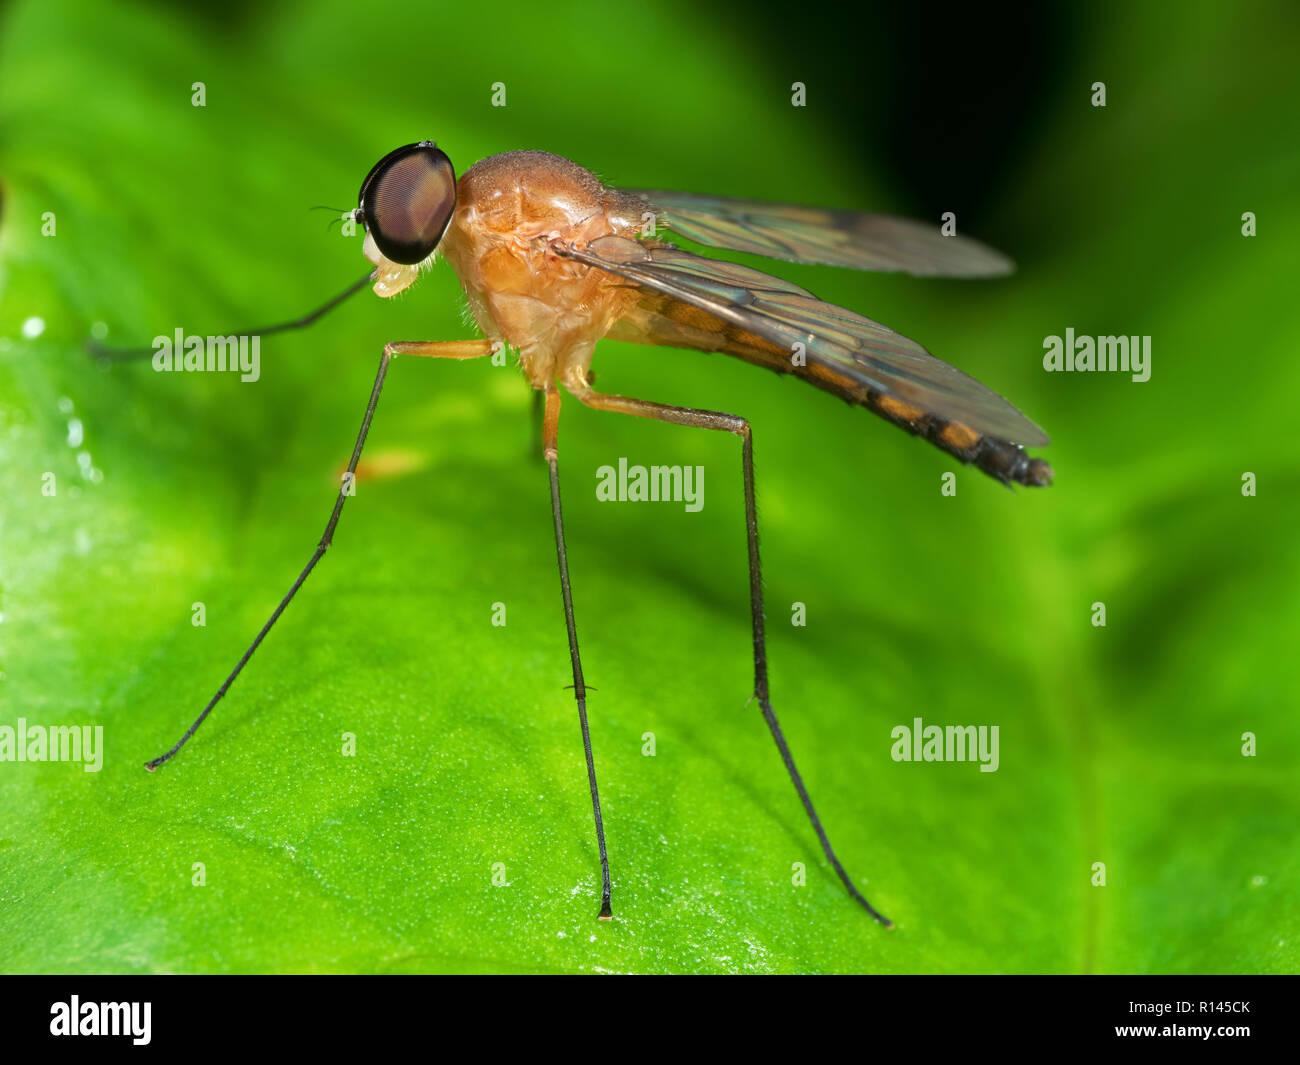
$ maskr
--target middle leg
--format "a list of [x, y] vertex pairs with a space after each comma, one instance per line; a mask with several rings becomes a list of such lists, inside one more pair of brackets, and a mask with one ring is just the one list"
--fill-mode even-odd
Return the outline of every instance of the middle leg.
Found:
[[610, 873], [603, 822], [586, 708], [586, 691], [576, 631], [562, 514], [558, 468], [558, 420], [560, 408], [560, 393], [553, 387], [545, 392], [543, 431], [544, 455], [549, 467], [551, 495], [558, 564], [571, 659], [574, 693], [577, 705], [590, 787], [602, 874], [602, 897], [599, 919], [612, 920]]

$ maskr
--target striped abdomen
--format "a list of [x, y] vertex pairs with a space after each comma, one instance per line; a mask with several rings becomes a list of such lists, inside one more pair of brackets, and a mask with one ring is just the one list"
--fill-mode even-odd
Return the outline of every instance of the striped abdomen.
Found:
[[1033, 487], [1050, 485], [1054, 473], [1046, 461], [1030, 456], [1018, 445], [1002, 439], [981, 434], [959, 422], [946, 420], [913, 407], [893, 397], [868, 390], [863, 398], [853, 397], [854, 401], [910, 433], [921, 437], [965, 463], [970, 464], [1005, 484], [1017, 483]]
[[788, 352], [763, 338], [721, 320], [704, 311], [653, 292], [646, 292], [609, 333], [610, 338], [638, 343], [661, 344], [729, 354], [782, 374], [792, 374], [849, 402], [868, 409], [910, 433], [922, 437], [963, 462], [972, 465], [1005, 484], [1015, 483], [1036, 487], [1050, 484], [1054, 473], [1046, 461], [1029, 456], [1021, 446], [1004, 439], [980, 433], [962, 423], [946, 419], [879, 392], [835, 368], [818, 363], [794, 364]]

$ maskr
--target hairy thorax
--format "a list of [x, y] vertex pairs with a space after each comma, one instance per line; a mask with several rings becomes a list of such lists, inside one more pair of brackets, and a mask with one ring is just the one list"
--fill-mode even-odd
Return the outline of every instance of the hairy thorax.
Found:
[[641, 222], [641, 201], [604, 187], [594, 175], [566, 159], [543, 151], [518, 151], [494, 155], [472, 166], [458, 181], [456, 211], [440, 248], [458, 275], [478, 325], [489, 339], [501, 341], [519, 350], [523, 368], [535, 387], [544, 388], [559, 377], [585, 376], [594, 346], [635, 297], [635, 292], [611, 276], [557, 256], [549, 247], [552, 240], [584, 246], [590, 241], [612, 234], [634, 236]]

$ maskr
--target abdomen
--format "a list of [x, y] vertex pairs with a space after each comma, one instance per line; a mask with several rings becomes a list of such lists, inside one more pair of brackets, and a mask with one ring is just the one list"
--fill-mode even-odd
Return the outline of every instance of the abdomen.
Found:
[[1053, 476], [1049, 463], [1028, 455], [1022, 447], [1010, 441], [976, 431], [963, 424], [916, 407], [887, 394], [874, 391], [849, 376], [811, 361], [802, 366], [792, 365], [789, 351], [703, 311], [659, 293], [643, 289], [637, 302], [609, 332], [611, 339], [726, 353], [781, 374], [792, 374], [855, 405], [860, 405], [911, 434], [922, 437], [940, 449], [1006, 484], [1016, 483], [1035, 487], [1050, 484]]

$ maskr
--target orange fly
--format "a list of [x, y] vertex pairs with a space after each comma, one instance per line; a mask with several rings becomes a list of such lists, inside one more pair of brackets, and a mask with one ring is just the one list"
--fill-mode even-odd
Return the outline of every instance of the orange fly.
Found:
[[[612, 917], [610, 872], [591, 741], [564, 536], [558, 467], [559, 385], [586, 407], [731, 433], [740, 438], [746, 518], [756, 700], [825, 854], [851, 896], [882, 925], [891, 923], [862, 896], [834, 853], [783, 736], [769, 698], [751, 430], [745, 417], [596, 392], [589, 369], [600, 338], [723, 352], [778, 372], [790, 373], [871, 411], [1008, 485], [1047, 486], [1052, 468], [1023, 449], [1048, 444], [1047, 435], [1006, 400], [897, 332], [761, 271], [680, 250], [660, 237], [665, 230], [709, 246], [790, 261], [935, 276], [978, 278], [1010, 273], [1010, 260], [974, 240], [897, 217], [659, 191], [614, 189], [566, 158], [541, 151], [512, 151], [483, 159], [458, 179], [448, 156], [430, 140], [401, 147], [381, 159], [364, 178], [352, 219], [365, 228], [364, 253], [375, 270], [304, 318], [250, 331], [258, 336], [308, 325], [368, 283], [380, 297], [390, 297], [412, 285], [440, 251], [457, 273], [483, 339], [389, 343], [385, 347], [343, 483], [354, 477], [392, 357], [401, 355], [461, 359], [489, 356], [503, 344], [518, 350], [521, 367], [539, 397], [565, 621], [602, 873], [601, 919]], [[146, 764], [151, 771], [178, 753], [222, 698], [329, 547], [348, 492], [341, 488], [321, 540], [297, 579], [210, 702], [173, 748]], [[142, 352], [97, 349], [112, 358], [129, 358]]]

